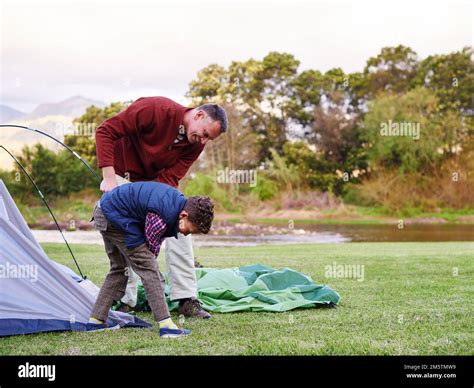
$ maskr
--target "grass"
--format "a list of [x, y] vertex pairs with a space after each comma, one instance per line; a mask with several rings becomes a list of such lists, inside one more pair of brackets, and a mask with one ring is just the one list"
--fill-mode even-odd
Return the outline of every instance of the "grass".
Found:
[[[53, 355], [86, 354], [100, 355], [213, 354], [265, 355], [274, 354], [296, 355], [305, 354], [369, 355], [474, 354], [473, 310], [474, 243], [470, 242], [452, 243], [361, 243], [249, 247], [243, 248], [201, 248], [196, 253], [199, 261], [209, 267], [231, 267], [259, 262], [277, 268], [290, 267], [310, 275], [315, 281], [327, 283], [342, 295], [340, 306], [336, 309], [316, 309], [296, 310], [285, 313], [249, 313], [215, 314], [210, 321], [188, 320], [182, 325], [193, 330], [191, 337], [178, 340], [160, 340], [156, 329], [127, 329], [105, 333], [50, 333], [0, 338], [0, 355]], [[101, 285], [108, 267], [108, 262], [102, 247], [91, 245], [72, 245], [84, 271], [93, 282]], [[365, 281], [345, 278], [324, 278], [325, 265], [340, 264], [361, 264], [365, 266]], [[62, 244], [43, 244], [51, 258], [71, 266], [71, 260]], [[151, 314], [143, 313], [138, 315], [152, 323]], [[163, 270], [163, 257], [159, 263]]]
[[[474, 213], [474, 209], [467, 207], [463, 209], [457, 209], [441, 208], [436, 211], [425, 211], [420, 209], [407, 207], [398, 212], [394, 212], [381, 206], [379, 207], [374, 207], [354, 206], [355, 212], [358, 216], [368, 217], [385, 218], [389, 217], [394, 218], [412, 218], [416, 219], [425, 218], [434, 218], [441, 219], [449, 223], [459, 223], [459, 217], [472, 216]], [[461, 221], [464, 223], [473, 223], [471, 222]]]
[[[46, 197], [48, 203], [56, 217], [61, 222], [68, 222], [71, 220], [80, 220], [89, 221], [94, 205], [101, 196], [94, 189], [85, 189], [79, 192], [73, 193], [67, 196], [55, 198], [53, 197]], [[39, 197], [35, 196], [35, 199], [31, 205], [27, 205], [17, 201], [17, 206], [27, 222], [31, 224], [42, 222], [53, 222], [48, 210]]]
[[[324, 217], [319, 219], [314, 218], [308, 219], [293, 219], [294, 222], [305, 224], [340, 225], [377, 225], [390, 224], [395, 222], [399, 219], [404, 219], [409, 218], [415, 220], [423, 220], [427, 218], [439, 220], [445, 224], [473, 224], [473, 221], [462, 219], [462, 217], [470, 216], [471, 218], [474, 214], [474, 209], [468, 209], [457, 210], [447, 209], [442, 209], [438, 212], [426, 212], [410, 209], [396, 213], [391, 212], [381, 207], [372, 207], [350, 206], [347, 214], [337, 214], [334, 209], [323, 210]], [[278, 218], [256, 218], [254, 221], [258, 223], [288, 223], [288, 219]], [[242, 222], [242, 219], [227, 219], [228, 222]]]

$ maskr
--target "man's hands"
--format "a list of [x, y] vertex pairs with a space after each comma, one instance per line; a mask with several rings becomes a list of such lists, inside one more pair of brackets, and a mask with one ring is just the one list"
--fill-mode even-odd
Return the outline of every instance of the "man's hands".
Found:
[[105, 193], [106, 192], [110, 191], [118, 185], [116, 178], [111, 178], [113, 179], [105, 179], [101, 182], [100, 186], [100, 190]]
[[118, 186], [118, 183], [115, 175], [115, 171], [113, 166], [110, 166], [102, 168], [103, 175], [103, 179], [100, 185], [100, 190], [105, 193], [106, 192], [110, 191], [117, 186]]

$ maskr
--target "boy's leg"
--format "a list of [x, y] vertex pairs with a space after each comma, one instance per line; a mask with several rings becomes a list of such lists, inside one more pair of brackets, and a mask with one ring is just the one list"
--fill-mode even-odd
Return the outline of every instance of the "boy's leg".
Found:
[[124, 246], [124, 252], [130, 265], [137, 275], [141, 278], [147, 298], [148, 303], [152, 311], [155, 320], [158, 322], [168, 318], [170, 314], [166, 300], [164, 284], [164, 279], [160, 272], [159, 272], [157, 260], [151, 251], [147, 248], [146, 244], [143, 244], [131, 250]]
[[110, 270], [101, 288], [90, 316], [105, 322], [107, 319], [109, 311], [114, 301], [120, 300], [124, 295], [127, 282], [126, 270], [127, 264], [117, 245], [114, 244], [114, 239], [119, 238], [120, 231], [110, 227], [102, 213], [99, 208], [94, 211], [94, 217], [99, 228], [106, 230], [100, 230], [104, 240], [105, 249], [110, 261]]
[[121, 250], [125, 257], [127, 262], [141, 279], [146, 293], [148, 303], [152, 311], [154, 318], [159, 324], [161, 338], [176, 338], [185, 336], [191, 333], [189, 330], [178, 328], [171, 319], [165, 295], [164, 279], [159, 271], [157, 261], [153, 253], [147, 247], [145, 243], [131, 250], [126, 247], [122, 235], [122, 240], [118, 242]]

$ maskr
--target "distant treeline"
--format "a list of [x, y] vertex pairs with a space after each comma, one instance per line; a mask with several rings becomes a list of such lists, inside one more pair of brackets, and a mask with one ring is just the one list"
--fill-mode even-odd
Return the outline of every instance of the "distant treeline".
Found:
[[[212, 195], [226, 210], [239, 210], [252, 201], [276, 201], [283, 196], [295, 195], [299, 198], [310, 192], [324, 192], [353, 204], [384, 207], [396, 211], [406, 207], [428, 210], [439, 208], [468, 208], [473, 206], [474, 177], [474, 72], [473, 51], [470, 47], [445, 55], [433, 55], [421, 60], [410, 47], [400, 46], [383, 48], [377, 56], [368, 59], [363, 71], [347, 74], [338, 67], [323, 73], [317, 70], [298, 71], [300, 63], [292, 54], [271, 52], [261, 60], [250, 59], [242, 62], [233, 62], [226, 68], [213, 63], [202, 69], [190, 83], [187, 95], [195, 106], [207, 102], [221, 103], [228, 111], [230, 131], [215, 141], [208, 143], [204, 154], [183, 183], [186, 192]], [[46, 194], [61, 196], [90, 187], [97, 187], [97, 183], [81, 165], [64, 151], [55, 154], [38, 145], [32, 148], [25, 148], [20, 158], [31, 172]], [[75, 123], [96, 126], [125, 107], [123, 103], [114, 103], [103, 109], [92, 106]], [[65, 141], [91, 164], [96, 165], [94, 137], [67, 135]], [[223, 182], [219, 175], [237, 170], [256, 177], [252, 182]], [[26, 198], [31, 191], [25, 182], [15, 182], [14, 176], [3, 173], [4, 177], [11, 180], [19, 194]]]

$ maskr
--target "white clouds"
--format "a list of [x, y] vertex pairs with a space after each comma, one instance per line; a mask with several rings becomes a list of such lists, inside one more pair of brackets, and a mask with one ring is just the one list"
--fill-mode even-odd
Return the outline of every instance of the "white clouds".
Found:
[[[377, 54], [383, 46], [402, 43], [411, 47], [423, 57], [430, 54], [454, 51], [472, 43], [472, 9], [470, 3], [396, 1], [384, 2], [350, 2], [336, 3], [292, 1], [286, 2], [209, 2], [200, 4], [188, 2], [131, 2], [35, 3], [4, 2], [1, 24], [2, 35], [1, 60], [2, 89], [1, 102], [20, 109], [30, 109], [40, 102], [60, 100], [78, 94], [111, 102], [129, 95], [132, 99], [144, 93], [181, 96], [199, 69], [214, 62], [227, 66], [233, 60], [244, 60], [250, 57], [261, 58], [271, 50], [292, 52], [302, 63], [301, 68], [315, 68], [325, 71], [332, 67], [341, 67], [346, 71], [361, 70], [369, 57]], [[22, 87], [14, 86], [17, 78], [23, 79]]]

